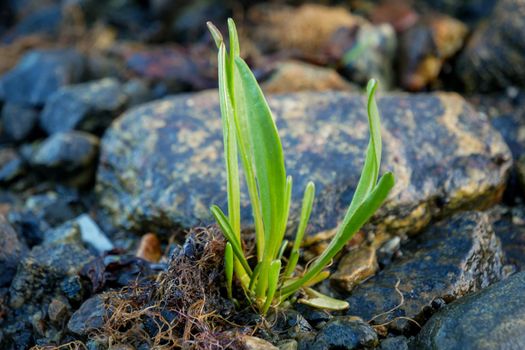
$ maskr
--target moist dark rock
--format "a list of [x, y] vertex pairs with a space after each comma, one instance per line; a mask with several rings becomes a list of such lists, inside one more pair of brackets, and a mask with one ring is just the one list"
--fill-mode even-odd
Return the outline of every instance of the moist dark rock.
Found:
[[84, 265], [94, 258], [88, 251], [78, 244], [67, 244], [61, 243], [59, 244], [43, 245], [35, 246], [27, 256], [21, 261], [10, 288], [10, 306], [16, 309], [21, 308], [25, 303], [34, 304], [38, 304], [47, 300], [57, 293], [60, 293], [60, 285], [62, 281], [69, 277], [76, 275]]
[[488, 116], [491, 123], [501, 134], [509, 147], [515, 160], [518, 160], [521, 156], [525, 154], [525, 126], [522, 124], [525, 119], [525, 90], [513, 88], [509, 88], [504, 91], [496, 93], [486, 94], [476, 94], [468, 97], [468, 101], [472, 103], [478, 110], [484, 113]]
[[34, 50], [27, 53], [13, 69], [3, 75], [0, 79], [1, 91], [3, 91], [3, 99], [8, 102], [30, 105], [43, 105], [51, 94], [58, 90], [62, 86], [79, 82], [82, 80], [84, 73], [84, 59], [77, 51], [70, 49], [50, 49], [48, 50]]
[[345, 316], [338, 316], [327, 323], [319, 332], [311, 342], [299, 342], [299, 349], [309, 349], [322, 350], [339, 349], [343, 350], [362, 349], [374, 349], [379, 343], [377, 335], [373, 328], [358, 318]]
[[73, 185], [81, 187], [93, 182], [97, 163], [97, 159], [99, 151], [99, 140], [95, 135], [80, 131], [70, 131], [68, 132], [61, 132], [54, 134], [45, 140], [38, 148], [31, 157], [29, 161], [30, 165], [38, 170], [45, 176], [49, 178], [67, 182]]
[[496, 91], [510, 85], [525, 86], [525, 71], [522, 67], [525, 63], [525, 44], [522, 39], [525, 34], [525, 30], [522, 19], [525, 15], [525, 6], [521, 0], [502, 0], [497, 3], [492, 14], [488, 20], [477, 28], [471, 37], [465, 49], [459, 58], [456, 68], [456, 72], [463, 81], [468, 90], [477, 91]]
[[86, 210], [86, 206], [77, 192], [71, 189], [63, 188], [56, 188], [58, 189], [44, 191], [25, 198], [24, 203], [17, 206], [6, 215], [9, 221], [24, 238], [28, 245], [32, 246], [40, 244], [47, 232], [53, 228], [57, 227], [63, 223], [76, 217]]
[[515, 269], [519, 271], [525, 270], [525, 207], [522, 205], [514, 207], [498, 206], [491, 210], [492, 225], [496, 234], [501, 242], [504, 253], [504, 262], [511, 265]]
[[25, 163], [16, 150], [12, 148], [0, 148], [0, 184], [8, 184], [12, 182], [24, 174], [25, 170]]
[[72, 332], [79, 335], [87, 336], [92, 331], [103, 328], [107, 311], [104, 297], [100, 295], [95, 295], [95, 296], [85, 301], [79, 309], [73, 313], [66, 327]]
[[384, 339], [381, 343], [379, 349], [382, 350], [408, 350], [408, 341], [406, 337], [402, 336], [395, 336], [397, 337], [392, 337]]
[[0, 287], [4, 287], [9, 285], [16, 272], [17, 267], [20, 261], [27, 252], [27, 247], [24, 242], [13, 228], [4, 217], [3, 215], [0, 215], [0, 236], [2, 239], [0, 246], [0, 264], [1, 268], [0, 279]]
[[74, 130], [81, 130], [100, 134], [125, 107], [128, 99], [121, 84], [115, 79], [111, 78], [107, 78], [101, 80], [75, 85], [66, 86], [61, 88], [49, 97], [40, 118], [40, 126], [49, 134]]
[[[487, 214], [478, 212], [461, 213], [430, 227], [403, 248], [404, 256], [384, 269], [375, 276], [356, 287], [346, 299], [350, 306], [347, 312], [378, 324], [387, 323], [387, 327], [399, 332], [409, 332], [416, 327], [414, 322], [407, 319], [408, 317], [422, 325], [432, 311], [432, 302], [439, 298], [449, 302], [464, 295], [482, 289], [502, 278], [502, 253], [501, 244], [494, 233]], [[399, 285], [396, 291], [396, 285], [399, 281]], [[404, 296], [402, 301], [400, 293]]]
[[16, 142], [24, 141], [34, 130], [37, 124], [38, 116], [38, 112], [33, 108], [13, 103], [6, 103], [2, 109], [2, 115], [1, 119], [4, 132], [8, 138]]
[[438, 350], [459, 349], [493, 350], [500, 349], [521, 349], [525, 347], [525, 335], [523, 331], [525, 323], [525, 271], [512, 276], [477, 293], [471, 294], [452, 303], [436, 314], [426, 323], [414, 342], [414, 348], [423, 350], [428, 349]]
[[[96, 187], [102, 214], [116, 226], [131, 231], [165, 233], [181, 226], [186, 227], [214, 222], [208, 209], [212, 202], [226, 209], [226, 183], [222, 150], [221, 124], [217, 92], [213, 91], [167, 98], [141, 106], [127, 112], [115, 121], [103, 137]], [[398, 233], [419, 231], [433, 218], [441, 217], [462, 209], [488, 207], [500, 199], [511, 164], [511, 155], [500, 134], [493, 129], [485, 116], [479, 114], [458, 95], [437, 93], [416, 95], [394, 94], [379, 98], [379, 109], [382, 113], [383, 139], [383, 168], [394, 171], [397, 183], [386, 203], [378, 213], [374, 222], [385, 228]], [[285, 152], [288, 173], [294, 178], [291, 220], [296, 223], [304, 187], [309, 180], [314, 181], [318, 190], [309, 232], [318, 232], [335, 228], [351, 200], [360, 172], [368, 139], [368, 128], [364, 96], [342, 92], [302, 92], [291, 94], [269, 96], [269, 103], [276, 117]], [[246, 191], [242, 191], [242, 214], [245, 222], [252, 222]]]
[[9, 43], [21, 37], [33, 34], [56, 36], [59, 31], [63, 16], [61, 6], [57, 4], [49, 6], [28, 15], [18, 22], [3, 38], [3, 42]]

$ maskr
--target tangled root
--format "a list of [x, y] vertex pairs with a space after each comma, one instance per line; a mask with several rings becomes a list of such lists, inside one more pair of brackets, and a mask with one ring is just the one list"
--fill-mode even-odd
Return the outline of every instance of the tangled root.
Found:
[[222, 297], [220, 289], [223, 276], [223, 261], [225, 242], [217, 228], [212, 227], [192, 229], [183, 247], [171, 255], [168, 270], [160, 274], [156, 280], [147, 285], [139, 285], [129, 286], [117, 292], [106, 293], [109, 313], [104, 329], [93, 335], [110, 346], [120, 343], [136, 346], [145, 345], [152, 349], [171, 349], [175, 348], [194, 349], [230, 349], [239, 347], [237, 337], [226, 329], [232, 329], [225, 318], [234, 310], [230, 301]]

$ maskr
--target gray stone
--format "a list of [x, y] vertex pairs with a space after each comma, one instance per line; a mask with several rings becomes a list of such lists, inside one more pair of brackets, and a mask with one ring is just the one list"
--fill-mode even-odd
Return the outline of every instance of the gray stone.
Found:
[[92, 331], [102, 328], [105, 322], [105, 318], [107, 315], [107, 311], [104, 297], [100, 295], [95, 295], [95, 296], [85, 301], [77, 311], [73, 313], [66, 327], [72, 332], [79, 335], [86, 336]]
[[3, 97], [5, 101], [29, 105], [42, 105], [46, 102], [47, 98], [62, 86], [78, 82], [83, 78], [85, 66], [84, 59], [79, 53], [73, 50], [55, 49], [48, 50], [37, 50], [31, 51], [23, 56], [19, 63], [15, 67], [0, 78], [0, 85], [2, 85]]
[[38, 112], [33, 108], [13, 103], [6, 103], [2, 109], [2, 124], [5, 134], [12, 140], [17, 142], [22, 141], [28, 137], [35, 128], [38, 120]]
[[523, 18], [525, 14], [525, 7], [522, 0], [502, 0], [497, 3], [490, 18], [478, 27], [472, 35], [466, 47], [458, 60], [456, 71], [465, 84], [467, 89], [475, 91], [496, 91], [511, 85], [525, 86], [525, 44], [522, 39], [525, 34], [525, 29], [523, 25]]
[[86, 243], [94, 247], [98, 252], [103, 253], [101, 252], [112, 250], [114, 247], [112, 243], [104, 233], [88, 214], [83, 214], [74, 220], [80, 228], [82, 240]]
[[8, 286], [15, 274], [19, 262], [27, 252], [27, 248], [24, 242], [20, 240], [18, 234], [2, 215], [0, 215], [0, 236], [1, 240], [0, 249], [0, 264], [1, 268], [0, 277], [0, 287]]
[[110, 78], [100, 80], [76, 85], [64, 86], [50, 96], [46, 103], [40, 118], [40, 126], [49, 134], [74, 130], [81, 130], [96, 133], [101, 133], [111, 122], [115, 117], [123, 111], [129, 98], [124, 94], [122, 85], [115, 79]]
[[0, 148], [0, 183], [7, 184], [12, 182], [24, 174], [26, 170], [26, 165], [22, 158], [15, 149], [11, 148]]
[[[129, 111], [115, 121], [103, 137], [96, 187], [102, 212], [116, 225], [129, 231], [166, 233], [177, 227], [187, 227], [214, 222], [208, 209], [212, 203], [226, 209], [226, 183], [222, 153], [221, 121], [216, 90], [196, 94], [180, 95], [144, 105]], [[375, 223], [380, 223], [380, 227], [398, 233], [415, 232], [426, 226], [431, 219], [444, 216], [461, 209], [488, 207], [500, 199], [511, 163], [511, 155], [500, 135], [491, 127], [486, 118], [478, 113], [458, 95], [441, 93], [416, 95], [396, 94], [379, 97], [379, 109], [382, 113], [383, 147], [383, 171], [388, 169], [394, 172], [397, 183], [384, 207], [377, 213]], [[304, 187], [309, 180], [316, 182], [317, 196], [312, 216], [310, 233], [331, 230], [336, 227], [351, 200], [360, 172], [368, 139], [368, 126], [363, 96], [344, 92], [317, 93], [304, 92], [292, 94], [271, 96], [267, 99], [276, 117], [284, 148], [288, 172], [294, 179], [291, 220], [295, 224]], [[245, 222], [252, 221], [246, 193], [242, 191], [242, 214]]]
[[337, 316], [326, 324], [322, 328], [310, 344], [300, 343], [299, 349], [325, 350], [336, 349], [346, 350], [361, 349], [374, 349], [379, 343], [377, 335], [372, 327], [358, 318], [345, 316]]
[[36, 305], [53, 297], [56, 293], [60, 293], [60, 286], [62, 281], [69, 277], [76, 275], [85, 264], [90, 261], [93, 257], [87, 250], [76, 244], [67, 244], [61, 243], [59, 244], [35, 246], [27, 256], [21, 261], [10, 288], [10, 306], [14, 308], [20, 308], [27, 303]]
[[440, 299], [449, 302], [470, 292], [479, 290], [500, 279], [502, 271], [502, 252], [500, 243], [493, 231], [487, 214], [478, 212], [465, 212], [432, 226], [403, 248], [404, 256], [384, 269], [375, 276], [356, 287], [346, 299], [350, 305], [347, 312], [378, 324], [386, 323], [388, 327], [399, 332], [409, 332], [416, 323], [422, 324], [434, 307], [433, 302]]
[[478, 292], [467, 296], [448, 305], [429, 320], [418, 335], [413, 348], [424, 350], [450, 350], [454, 349], [471, 350], [515, 350], [525, 348], [525, 272], [522, 272]]
[[32, 155], [29, 161], [30, 165], [40, 171], [44, 176], [61, 180], [68, 180], [72, 185], [81, 186], [91, 183], [94, 178], [99, 150], [99, 140], [96, 136], [80, 131], [71, 131], [69, 132], [62, 132], [54, 134], [45, 140]]

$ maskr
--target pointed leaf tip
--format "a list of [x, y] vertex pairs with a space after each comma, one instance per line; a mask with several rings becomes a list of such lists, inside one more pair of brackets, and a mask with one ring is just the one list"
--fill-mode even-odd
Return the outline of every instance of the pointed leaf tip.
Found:
[[220, 48], [220, 46], [223, 42], [223, 38], [222, 35], [218, 29], [211, 21], [207, 21], [206, 23], [209, 30], [214, 40], [217, 47], [218, 48]]

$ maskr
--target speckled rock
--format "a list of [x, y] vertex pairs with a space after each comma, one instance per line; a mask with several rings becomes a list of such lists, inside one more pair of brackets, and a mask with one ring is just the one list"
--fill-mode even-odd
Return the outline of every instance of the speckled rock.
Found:
[[[487, 214], [476, 212], [466, 212], [454, 216], [429, 228], [404, 248], [404, 257], [388, 266], [375, 276], [356, 287], [346, 300], [351, 304], [347, 312], [378, 324], [388, 323], [388, 327], [397, 331], [409, 332], [414, 324], [409, 318], [421, 324], [425, 321], [437, 300], [451, 301], [473, 291], [479, 290], [500, 279], [502, 267], [502, 254], [501, 245], [494, 233]], [[399, 280], [398, 292], [395, 286]], [[404, 296], [402, 304], [400, 293]], [[395, 310], [387, 312], [397, 306]]]
[[331, 90], [354, 91], [358, 91], [357, 87], [348, 82], [333, 69], [314, 65], [298, 61], [291, 60], [276, 64], [269, 77], [261, 86], [265, 93], [277, 93], [303, 91], [324, 91]]
[[339, 349], [343, 350], [364, 349], [374, 349], [378, 344], [378, 338], [376, 333], [372, 327], [358, 318], [345, 316], [338, 316], [327, 323], [319, 332], [311, 342], [299, 342], [299, 349], [304, 350], [308, 349], [315, 350], [322, 350]]
[[103, 327], [107, 313], [104, 296], [96, 295], [85, 301], [77, 311], [73, 313], [66, 327], [72, 332], [79, 335], [88, 335], [90, 332]]
[[395, 336], [397, 337], [392, 337], [384, 339], [381, 343], [379, 349], [382, 350], [408, 350], [408, 342], [406, 337], [402, 336]]
[[17, 233], [4, 217], [3, 215], [0, 215], [0, 235], [1, 239], [0, 250], [0, 264], [1, 268], [0, 279], [0, 287], [8, 286], [16, 272], [17, 267], [19, 262], [27, 252], [27, 248], [24, 242], [19, 237]]
[[432, 317], [422, 329], [413, 345], [415, 349], [428, 350], [450, 350], [455, 349], [474, 350], [508, 350], [525, 348], [525, 287], [525, 272], [521, 272], [503, 281], [493, 285], [478, 293], [469, 295], [447, 306]]
[[515, 270], [521, 271], [525, 271], [525, 208], [522, 204], [514, 207], [498, 206], [490, 211], [491, 215], [492, 223], [495, 232], [501, 242], [504, 253], [504, 260], [506, 264], [510, 264]]
[[84, 59], [80, 54], [73, 50], [59, 50], [35, 50], [27, 53], [13, 69], [3, 75], [0, 79], [1, 90], [3, 90], [3, 97], [5, 101], [30, 105], [43, 105], [49, 96], [61, 87], [65, 85], [78, 82], [83, 78], [84, 72]]
[[523, 25], [523, 18], [525, 14], [525, 3], [521, 0], [502, 0], [497, 3], [489, 20], [479, 26], [473, 34], [458, 61], [456, 71], [465, 84], [467, 89], [477, 91], [485, 91], [498, 90], [510, 85], [525, 86], [525, 71], [523, 67], [525, 63], [525, 44], [522, 39], [525, 34], [525, 29]]
[[38, 118], [38, 113], [35, 109], [21, 105], [12, 103], [6, 103], [2, 109], [2, 114], [1, 118], [3, 130], [7, 137], [16, 142], [20, 142], [27, 138], [36, 127]]
[[[213, 222], [208, 208], [213, 203], [226, 207], [226, 183], [222, 153], [221, 123], [216, 91], [172, 97], [141, 106], [126, 113], [115, 121], [103, 137], [96, 189], [102, 210], [115, 225], [132, 231], [165, 233], [181, 225], [186, 227]], [[456, 94], [432, 94], [410, 95], [386, 95], [379, 99], [379, 108], [382, 113], [383, 137], [383, 170], [390, 169], [396, 176], [396, 185], [388, 201], [378, 213], [376, 222], [381, 221], [381, 227], [400, 233], [420, 230], [433, 218], [449, 214], [460, 209], [487, 207], [500, 198], [511, 162], [510, 152], [500, 136], [490, 125], [487, 120]], [[284, 148], [288, 171], [294, 179], [291, 221], [295, 222], [304, 187], [309, 180], [316, 182], [317, 196], [312, 216], [310, 233], [334, 229], [350, 202], [360, 171], [368, 138], [368, 127], [363, 96], [344, 92], [314, 93], [314, 91], [269, 97], [269, 103], [276, 117]], [[242, 216], [249, 221], [251, 214], [244, 191]]]
[[10, 306], [14, 308], [21, 308], [26, 303], [33, 304], [37, 304], [50, 298], [56, 293], [60, 293], [60, 285], [66, 278], [76, 275], [85, 264], [90, 261], [93, 257], [90, 253], [78, 244], [67, 244], [62, 243], [58, 244], [44, 245], [35, 246], [27, 256], [21, 261], [10, 288]]
[[66, 181], [75, 186], [83, 186], [92, 182], [94, 178], [99, 150], [99, 140], [96, 136], [80, 131], [71, 131], [69, 132], [61, 132], [54, 134], [45, 140], [32, 155], [29, 161], [30, 165], [38, 170], [46, 177], [63, 181]]
[[49, 134], [74, 130], [81, 130], [89, 132], [100, 133], [105, 129], [118, 114], [122, 112], [126, 105], [128, 97], [123, 91], [123, 86], [115, 79], [111, 78], [107, 78], [102, 80], [81, 84], [68, 86], [61, 88], [50, 96], [40, 117], [40, 126]]

